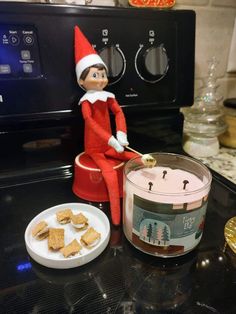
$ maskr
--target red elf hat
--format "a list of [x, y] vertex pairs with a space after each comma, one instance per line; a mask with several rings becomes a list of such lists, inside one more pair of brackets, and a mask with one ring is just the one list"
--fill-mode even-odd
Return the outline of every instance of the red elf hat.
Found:
[[75, 58], [76, 70], [77, 80], [79, 81], [81, 75], [83, 71], [87, 68], [96, 64], [103, 64], [106, 69], [107, 69], [106, 65], [105, 64], [84, 35], [81, 31], [78, 26], [75, 26], [74, 31], [74, 36], [75, 54]]

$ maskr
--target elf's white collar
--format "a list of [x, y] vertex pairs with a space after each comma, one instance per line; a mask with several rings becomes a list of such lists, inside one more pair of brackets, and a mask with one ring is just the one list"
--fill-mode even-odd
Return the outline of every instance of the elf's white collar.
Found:
[[89, 102], [93, 104], [94, 103], [98, 100], [105, 101], [103, 102], [107, 101], [108, 98], [115, 98], [115, 95], [112, 93], [106, 91], [102, 91], [90, 90], [86, 92], [84, 96], [80, 99], [79, 104], [80, 105], [84, 100], [88, 100]]

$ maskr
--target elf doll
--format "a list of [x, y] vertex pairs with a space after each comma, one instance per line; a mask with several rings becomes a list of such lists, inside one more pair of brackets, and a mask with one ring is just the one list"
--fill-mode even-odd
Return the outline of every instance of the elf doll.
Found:
[[[75, 53], [76, 73], [78, 85], [86, 91], [85, 95], [80, 99], [79, 104], [81, 105], [82, 113], [85, 123], [84, 140], [85, 152], [95, 163], [101, 171], [107, 188], [110, 204], [112, 222], [115, 226], [120, 224], [121, 215], [119, 189], [117, 172], [113, 168], [109, 160], [111, 158], [126, 161], [136, 156], [135, 153], [125, 151], [124, 149], [128, 144], [126, 122], [123, 112], [116, 100], [114, 94], [103, 90], [108, 85], [107, 71], [107, 67], [88, 41], [77, 25], [75, 28]], [[114, 113], [116, 128], [116, 136], [112, 135], [110, 119], [110, 113]]]

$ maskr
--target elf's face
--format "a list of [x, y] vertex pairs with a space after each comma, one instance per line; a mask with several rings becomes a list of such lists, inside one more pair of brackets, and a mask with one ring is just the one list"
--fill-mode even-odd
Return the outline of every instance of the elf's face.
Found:
[[80, 85], [86, 90], [94, 90], [101, 91], [105, 88], [108, 83], [108, 80], [107, 75], [105, 69], [100, 70], [94, 67], [91, 67], [89, 71], [89, 72], [84, 80], [82, 79], [79, 80]]

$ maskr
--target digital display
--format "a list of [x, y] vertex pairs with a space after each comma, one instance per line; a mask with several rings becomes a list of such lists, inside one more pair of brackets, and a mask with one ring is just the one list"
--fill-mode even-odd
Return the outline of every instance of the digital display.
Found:
[[41, 70], [37, 37], [36, 30], [33, 26], [25, 25], [5, 25], [0, 24], [0, 80], [5, 79], [32, 78], [37, 78], [41, 76]]

